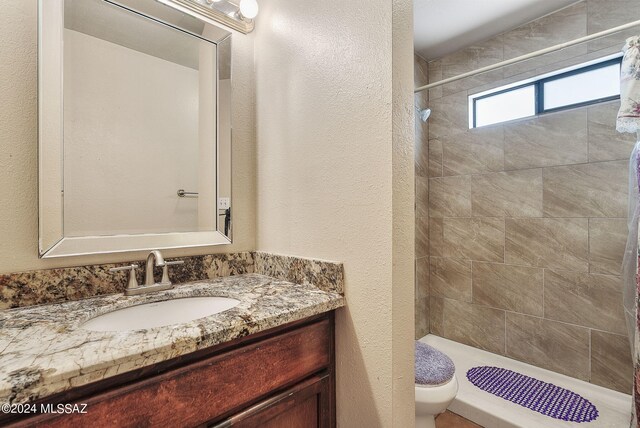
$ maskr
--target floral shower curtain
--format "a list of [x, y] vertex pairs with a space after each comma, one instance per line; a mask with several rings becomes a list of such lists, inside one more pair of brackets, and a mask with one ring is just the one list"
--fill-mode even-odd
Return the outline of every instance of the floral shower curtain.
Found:
[[621, 106], [618, 114], [616, 127], [619, 132], [637, 133], [637, 141], [630, 158], [629, 169], [629, 198], [628, 227], [629, 233], [623, 263], [623, 274], [624, 288], [623, 292], [625, 317], [628, 329], [634, 366], [634, 377], [633, 400], [631, 427], [640, 428], [640, 421], [638, 417], [640, 413], [640, 311], [638, 311], [638, 303], [640, 296], [640, 258], [638, 252], [638, 222], [640, 218], [640, 35], [627, 39], [623, 49], [624, 55], [621, 68]]

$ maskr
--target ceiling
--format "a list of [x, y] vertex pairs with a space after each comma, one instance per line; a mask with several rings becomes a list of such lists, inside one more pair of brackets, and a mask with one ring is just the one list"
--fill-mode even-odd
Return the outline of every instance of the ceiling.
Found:
[[428, 60], [435, 59], [514, 28], [576, 2], [576, 0], [414, 0], [414, 49], [419, 55]]

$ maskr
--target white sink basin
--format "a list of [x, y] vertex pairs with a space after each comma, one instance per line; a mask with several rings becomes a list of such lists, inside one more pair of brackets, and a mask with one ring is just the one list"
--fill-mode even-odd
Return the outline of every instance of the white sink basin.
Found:
[[109, 312], [91, 319], [81, 325], [81, 328], [94, 331], [125, 331], [146, 329], [184, 323], [228, 310], [238, 305], [240, 301], [232, 298], [218, 297], [190, 297], [143, 304]]

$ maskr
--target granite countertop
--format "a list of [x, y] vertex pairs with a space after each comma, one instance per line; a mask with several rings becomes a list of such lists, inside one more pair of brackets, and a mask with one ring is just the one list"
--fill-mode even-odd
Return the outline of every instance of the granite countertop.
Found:
[[[149, 365], [281, 325], [338, 308], [344, 305], [343, 295], [332, 291], [323, 291], [312, 285], [301, 285], [256, 274], [246, 274], [180, 284], [171, 290], [138, 296], [127, 296], [116, 294], [63, 303], [34, 306], [0, 311], [0, 403], [23, 403]], [[186, 323], [150, 329], [121, 332], [95, 332], [80, 328], [81, 324], [93, 317], [115, 310], [144, 303], [194, 296], [220, 296], [238, 299], [240, 303], [230, 310]]]

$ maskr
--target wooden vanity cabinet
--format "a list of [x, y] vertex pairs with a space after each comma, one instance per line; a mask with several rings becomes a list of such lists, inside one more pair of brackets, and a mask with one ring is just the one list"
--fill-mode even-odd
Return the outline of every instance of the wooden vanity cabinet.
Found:
[[15, 420], [0, 419], [0, 425], [62, 427], [216, 427], [330, 428], [335, 426], [334, 315], [331, 312], [292, 323], [101, 381], [73, 389], [37, 402], [56, 405], [62, 403], [87, 403], [86, 414], [43, 414]]

